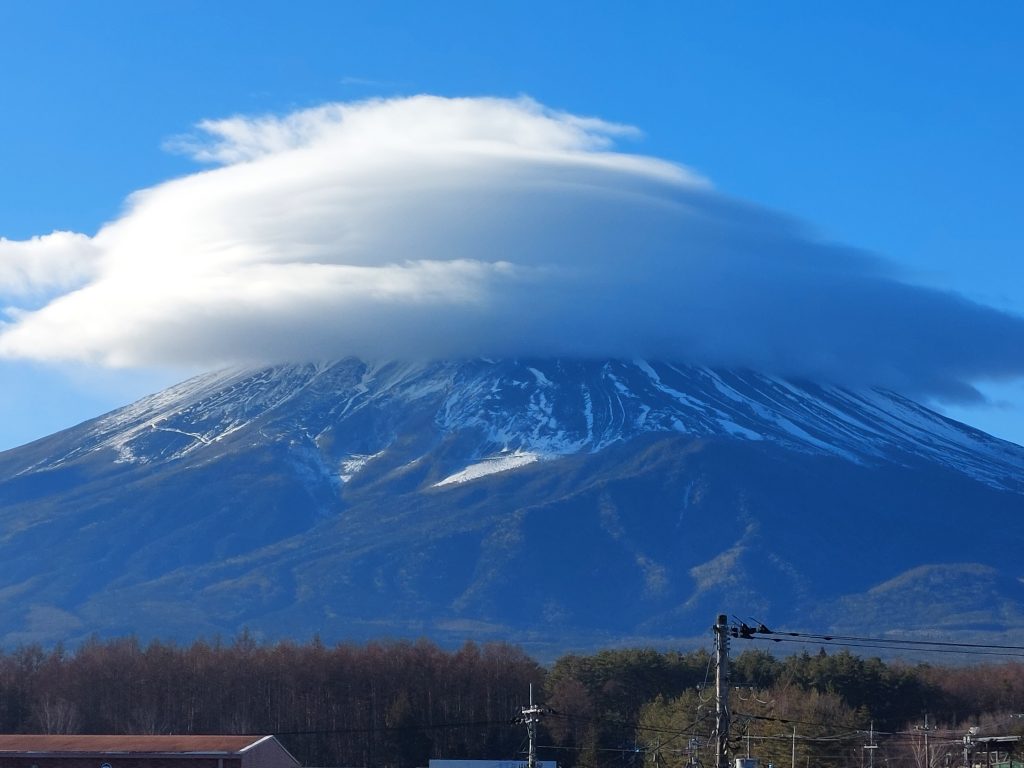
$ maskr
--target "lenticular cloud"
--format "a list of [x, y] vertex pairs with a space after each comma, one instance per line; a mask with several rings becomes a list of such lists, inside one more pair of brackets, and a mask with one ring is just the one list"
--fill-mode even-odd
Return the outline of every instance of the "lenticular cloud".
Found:
[[[615, 150], [615, 142], [635, 136], [633, 128], [551, 111], [529, 100], [420, 98], [329, 105], [286, 116], [204, 121], [197, 135], [176, 138], [170, 146], [214, 167], [131, 195], [124, 215], [91, 237], [61, 233], [20, 243], [0, 239], [0, 299], [6, 300], [8, 321], [0, 327], [0, 356], [119, 365], [217, 366], [229, 363], [341, 357], [600, 356], [652, 357], [883, 386], [915, 393], [964, 397], [978, 378], [1024, 375], [1024, 320], [950, 295], [902, 283], [881, 260], [816, 241], [789, 219], [718, 194], [706, 181], [677, 164]], [[24, 300], [31, 284], [37, 305]]]

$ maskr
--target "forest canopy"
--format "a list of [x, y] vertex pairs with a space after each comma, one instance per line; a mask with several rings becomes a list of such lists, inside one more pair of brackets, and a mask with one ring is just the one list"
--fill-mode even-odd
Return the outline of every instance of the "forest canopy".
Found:
[[[527, 731], [514, 721], [531, 696], [547, 708], [539, 733], [538, 756], [569, 768], [714, 765], [714, 660], [707, 651], [606, 650], [587, 655], [567, 654], [545, 668], [515, 645], [470, 643], [451, 651], [427, 641], [325, 645], [320, 642], [261, 644], [244, 634], [230, 642], [196, 642], [187, 646], [127, 639], [89, 641], [74, 651], [27, 646], [0, 654], [0, 729], [8, 733], [206, 733], [275, 734], [305, 765], [415, 768], [434, 758], [522, 759]], [[867, 745], [888, 768], [964, 765], [964, 736], [1024, 734], [1024, 665], [1012, 662], [967, 667], [891, 662], [822, 650], [779, 658], [760, 650], [748, 650], [733, 659], [730, 697], [733, 755], [759, 757], [762, 765], [845, 766], [862, 766]]]

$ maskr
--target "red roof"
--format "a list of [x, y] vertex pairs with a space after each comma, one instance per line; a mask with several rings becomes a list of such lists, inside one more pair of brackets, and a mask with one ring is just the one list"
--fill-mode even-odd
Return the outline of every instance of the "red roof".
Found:
[[0, 753], [127, 753], [167, 753], [219, 755], [240, 753], [268, 736], [201, 735], [38, 735], [0, 734]]

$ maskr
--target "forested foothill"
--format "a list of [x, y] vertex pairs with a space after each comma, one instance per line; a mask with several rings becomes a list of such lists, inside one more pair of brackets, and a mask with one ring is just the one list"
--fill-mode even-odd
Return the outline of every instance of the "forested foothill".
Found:
[[[546, 669], [515, 645], [470, 643], [451, 651], [427, 641], [326, 645], [320, 642], [263, 645], [244, 634], [231, 642], [196, 642], [187, 646], [124, 639], [88, 642], [73, 651], [28, 646], [0, 654], [0, 730], [9, 733], [198, 733], [275, 734], [305, 765], [413, 768], [433, 757], [510, 759], [523, 757], [527, 730], [514, 720], [531, 695], [548, 709], [540, 727], [539, 756], [569, 768], [714, 765], [714, 664], [707, 651], [606, 650], [589, 655], [565, 654]], [[733, 658], [731, 699], [733, 756], [750, 755], [783, 768], [795, 758], [797, 766], [866, 766], [870, 763], [891, 768], [943, 768], [964, 765], [964, 736], [1024, 734], [1024, 665], [1014, 662], [959, 666], [884, 661], [822, 651], [782, 657], [751, 649]], [[924, 757], [925, 734], [929, 739], [929, 760]]]

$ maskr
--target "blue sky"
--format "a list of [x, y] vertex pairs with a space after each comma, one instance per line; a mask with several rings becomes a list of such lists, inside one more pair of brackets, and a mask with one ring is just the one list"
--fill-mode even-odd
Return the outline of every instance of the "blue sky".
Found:
[[[16, 242], [62, 229], [91, 236], [123, 213], [129, 194], [200, 170], [196, 159], [164, 148], [202, 120], [271, 113], [283, 115], [329, 103], [430, 94], [455, 97], [530, 97], [548, 108], [638, 127], [644, 135], [616, 139], [617, 148], [682, 164], [709, 179], [720, 193], [801, 221], [823, 241], [862, 249], [890, 261], [907, 282], [950, 291], [1014, 315], [1024, 315], [1024, 269], [1021, 265], [1022, 146], [1024, 5], [1008, 3], [969, 7], [952, 3], [649, 3], [645, 4], [439, 3], [59, 2], [0, 3], [0, 105], [0, 237]], [[0, 449], [19, 444], [98, 414], [178, 379], [196, 365], [177, 359], [126, 369], [15, 360], [0, 361]], [[993, 433], [1024, 444], [1024, 384], [1018, 380], [980, 383], [995, 404], [947, 407], [947, 413]]]

